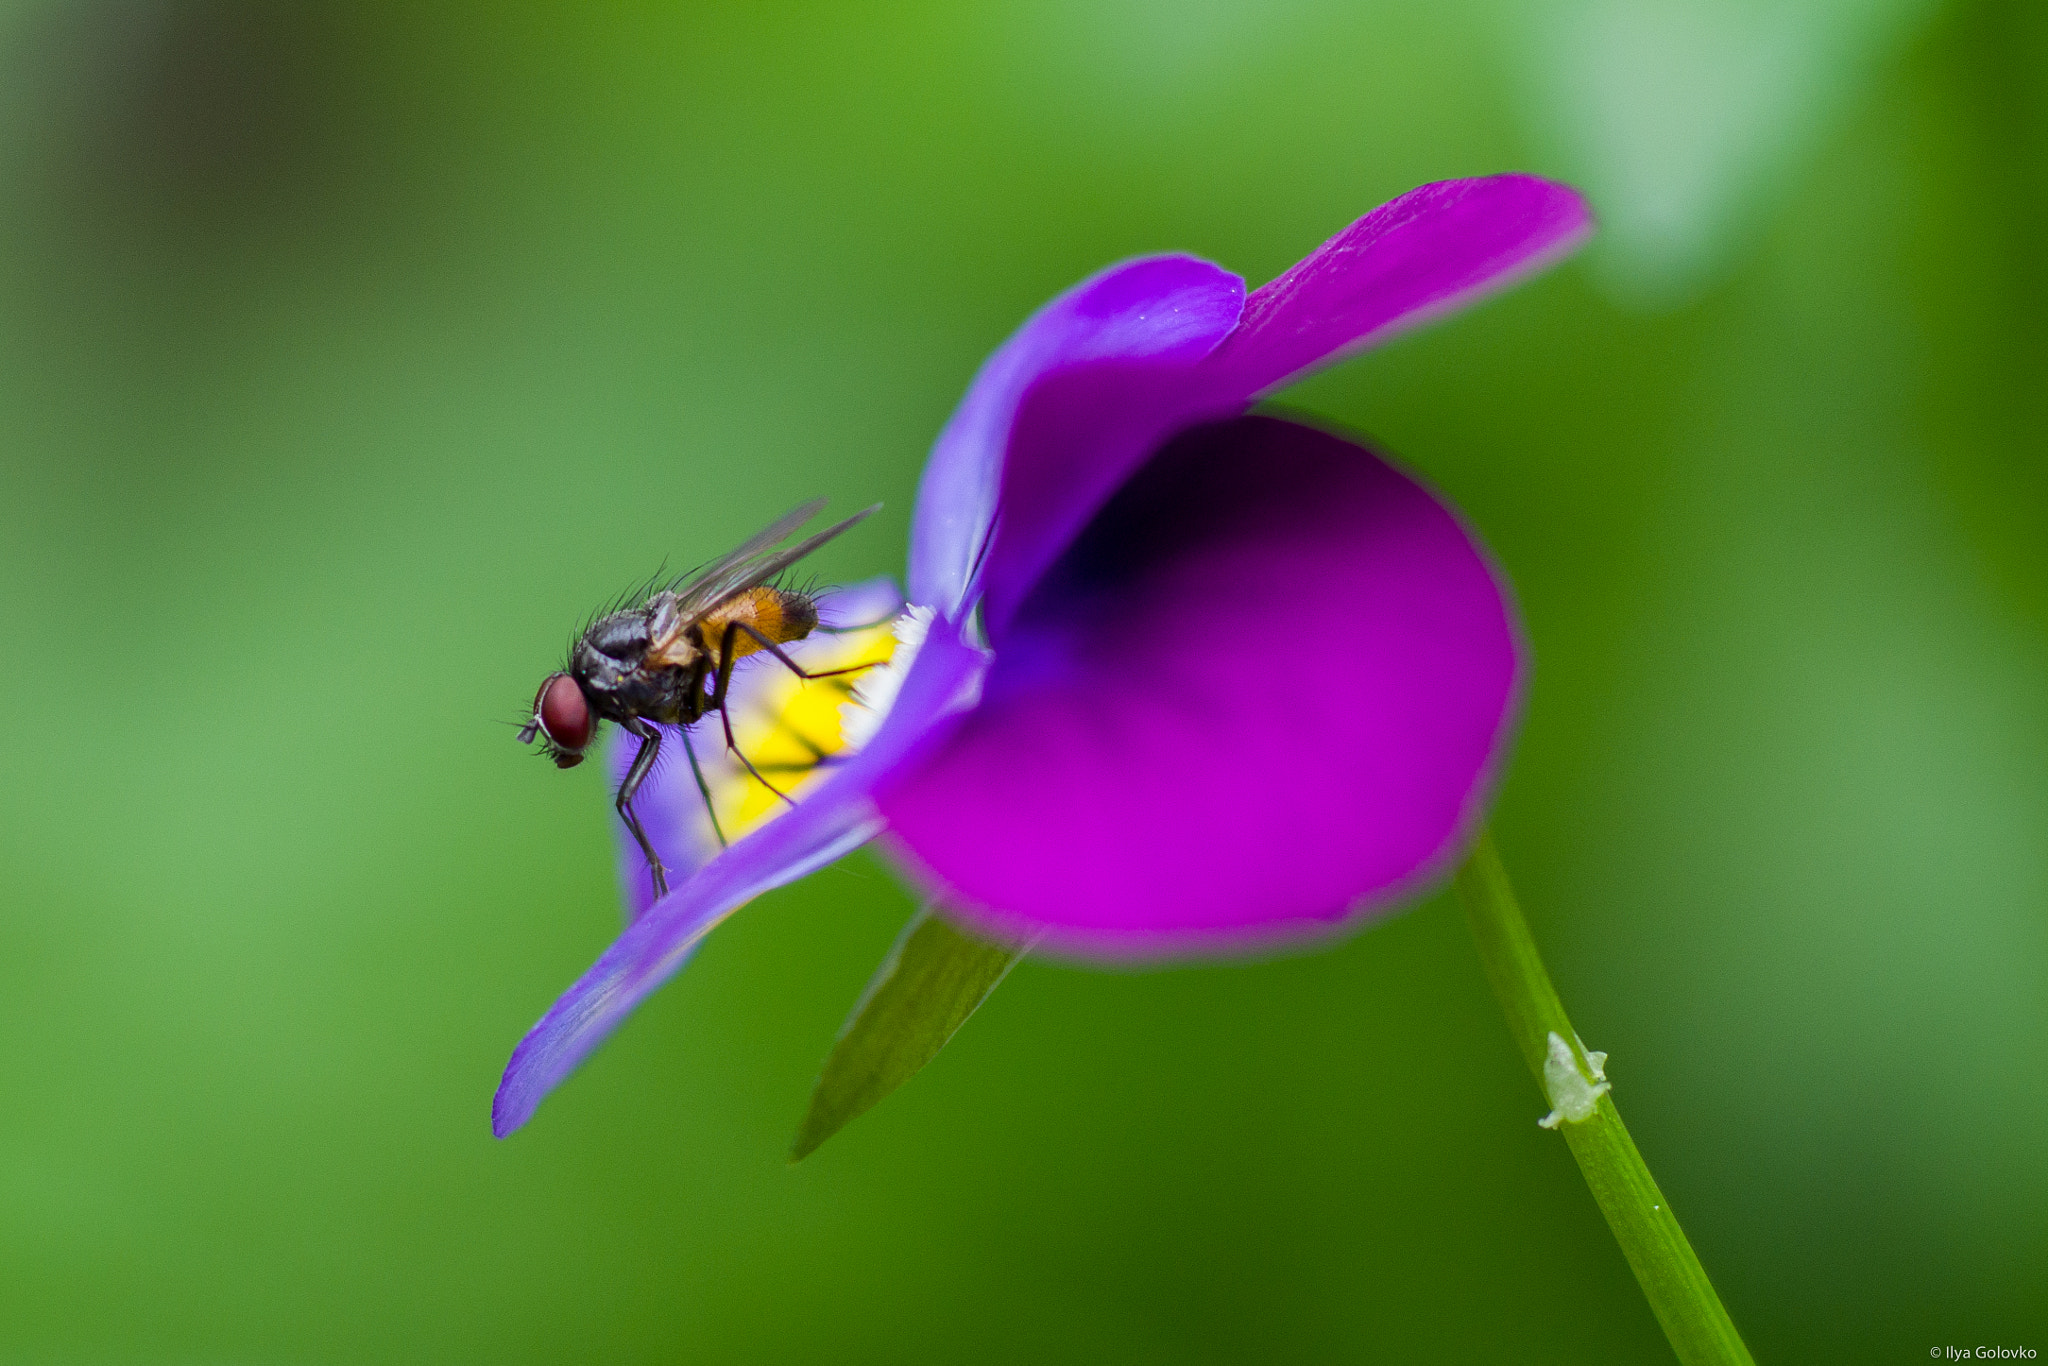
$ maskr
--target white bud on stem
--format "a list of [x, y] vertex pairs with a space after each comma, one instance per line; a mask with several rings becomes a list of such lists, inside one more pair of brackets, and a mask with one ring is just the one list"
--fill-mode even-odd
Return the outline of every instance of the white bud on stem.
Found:
[[1555, 1129], [1565, 1122], [1582, 1122], [1594, 1113], [1599, 1097], [1612, 1089], [1603, 1072], [1607, 1054], [1587, 1051], [1586, 1055], [1595, 1075], [1591, 1081], [1582, 1073], [1572, 1046], [1553, 1030], [1548, 1036], [1548, 1050], [1543, 1069], [1544, 1090], [1553, 1107], [1550, 1113], [1538, 1122], [1540, 1127]]

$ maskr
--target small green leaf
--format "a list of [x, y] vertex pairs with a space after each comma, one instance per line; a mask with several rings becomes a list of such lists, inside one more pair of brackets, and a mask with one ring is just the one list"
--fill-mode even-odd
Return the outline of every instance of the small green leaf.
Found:
[[1029, 948], [985, 942], [962, 933], [926, 908], [913, 918], [855, 1006], [823, 1067], [789, 1158], [797, 1162], [924, 1067], [956, 1032]]

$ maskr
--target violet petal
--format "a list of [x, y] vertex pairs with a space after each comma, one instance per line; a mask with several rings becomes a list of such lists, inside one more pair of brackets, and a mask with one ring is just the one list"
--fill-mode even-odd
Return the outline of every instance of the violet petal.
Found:
[[1212, 264], [1184, 255], [1161, 255], [1121, 263], [1092, 276], [1046, 304], [986, 360], [936, 443], [921, 482], [910, 544], [907, 584], [910, 600], [954, 616], [968, 598], [977, 559], [994, 516], [1011, 425], [1021, 395], [1043, 374], [1064, 366], [1107, 357], [1194, 360], [1209, 352], [1235, 325], [1245, 295], [1242, 279]]
[[736, 841], [639, 916], [518, 1044], [493, 1102], [493, 1131], [501, 1138], [526, 1123], [538, 1105], [640, 1001], [675, 973], [710, 929], [746, 901], [825, 866], [873, 837], [881, 822], [870, 795], [874, 782], [924, 739], [953, 722], [972, 696], [987, 656], [962, 640], [956, 626], [934, 627], [905, 680], [898, 701], [868, 746], [788, 813]]
[[1389, 903], [1442, 871], [1474, 824], [1491, 788], [1518, 699], [1519, 639], [1503, 587], [1484, 551], [1439, 498], [1375, 454], [1338, 436], [1275, 418], [1245, 417], [1197, 428], [1179, 437], [1115, 495], [1018, 610], [987, 677], [981, 705], [919, 761], [890, 776], [875, 792], [894, 845], [952, 912], [986, 932], [1090, 956], [1152, 957], [1231, 950], [1320, 931]]

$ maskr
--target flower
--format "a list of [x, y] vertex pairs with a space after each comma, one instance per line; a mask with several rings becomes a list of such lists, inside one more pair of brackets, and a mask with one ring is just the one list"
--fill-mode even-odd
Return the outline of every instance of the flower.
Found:
[[[1424, 186], [1372, 211], [1248, 297], [1241, 278], [1192, 256], [1152, 256], [1109, 268], [1048, 303], [988, 359], [936, 443], [920, 487], [906, 577], [911, 611], [888, 633], [804, 643], [813, 650], [872, 648], [888, 672], [807, 703], [809, 771], [792, 807], [765, 797], [741, 812], [735, 769], [715, 766], [704, 777], [731, 846], [719, 849], [690, 770], [674, 764], [642, 790], [642, 816], [681, 879], [660, 902], [629, 872], [636, 915], [619, 938], [517, 1046], [494, 1102], [494, 1132], [506, 1134], [734, 908], [886, 832], [888, 849], [967, 926], [1085, 956], [1133, 958], [1228, 952], [1335, 929], [1388, 906], [1444, 870], [1469, 835], [1491, 791], [1519, 698], [1522, 652], [1504, 589], [1486, 554], [1449, 508], [1411, 476], [1346, 437], [1248, 409], [1299, 375], [1457, 307], [1569, 254], [1591, 231], [1577, 193], [1531, 176], [1507, 175]], [[734, 726], [763, 739], [806, 691], [793, 677], [755, 663]], [[847, 622], [857, 594], [829, 605]]]

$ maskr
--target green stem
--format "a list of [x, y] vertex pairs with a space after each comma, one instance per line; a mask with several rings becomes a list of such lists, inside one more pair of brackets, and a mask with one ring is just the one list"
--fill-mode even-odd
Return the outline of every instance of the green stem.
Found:
[[[1567, 1143], [1680, 1361], [1687, 1366], [1754, 1366], [1753, 1361], [1606, 1091], [1593, 1085], [1603, 1079], [1599, 1056], [1590, 1059], [1571, 1025], [1538, 953], [1490, 835], [1483, 833], [1455, 879], [1487, 975], [1504, 1010], [1515, 1041], [1558, 1112]], [[1553, 1056], [1552, 1035], [1563, 1042], [1571, 1057]]]

